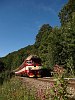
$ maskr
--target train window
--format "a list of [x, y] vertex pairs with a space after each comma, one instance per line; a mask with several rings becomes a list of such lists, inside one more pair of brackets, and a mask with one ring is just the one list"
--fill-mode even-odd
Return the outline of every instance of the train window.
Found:
[[27, 61], [27, 64], [31, 64], [33, 62], [31, 61]]

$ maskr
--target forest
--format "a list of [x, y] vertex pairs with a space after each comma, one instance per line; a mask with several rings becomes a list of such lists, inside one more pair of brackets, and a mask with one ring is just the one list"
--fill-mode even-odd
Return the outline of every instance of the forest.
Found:
[[33, 45], [29, 45], [26, 47], [19, 49], [21, 50], [15, 51], [13, 52], [4, 57], [0, 58], [0, 79], [8, 80], [6, 79], [9, 77], [10, 73], [11, 72], [15, 69], [19, 67], [26, 57], [32, 54], [38, 55], [42, 60], [42, 64], [43, 68], [46, 68], [53, 69], [53, 67], [56, 63], [57, 64], [66, 69], [66, 71], [67, 77], [73, 75], [75, 75], [75, 0], [69, 0], [67, 4], [65, 4], [63, 8], [60, 11], [58, 15], [61, 25], [59, 28], [58, 26], [52, 27], [51, 25], [47, 24], [42, 25], [37, 34], [36, 37], [35, 43]]

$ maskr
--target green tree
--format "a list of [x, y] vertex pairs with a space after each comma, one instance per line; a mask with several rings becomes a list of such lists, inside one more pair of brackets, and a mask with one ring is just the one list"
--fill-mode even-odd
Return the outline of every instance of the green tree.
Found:
[[59, 13], [59, 16], [61, 24], [62, 25], [66, 24], [66, 22], [71, 22], [72, 20], [72, 13], [75, 12], [75, 0], [69, 0], [67, 4], [63, 7]]
[[4, 65], [4, 64], [1, 60], [0, 62], [0, 73], [5, 70]]
[[[48, 35], [50, 30], [51, 31], [52, 29], [52, 27], [49, 24], [44, 24], [44, 25], [42, 25], [42, 27], [40, 29], [37, 35], [36, 35], [36, 42], [35, 43], [36, 48], [38, 48], [40, 45], [41, 44], [41, 41], [45, 40], [45, 38], [47, 38]], [[43, 38], [44, 38], [44, 39]], [[42, 39], [43, 39], [43, 40]]]

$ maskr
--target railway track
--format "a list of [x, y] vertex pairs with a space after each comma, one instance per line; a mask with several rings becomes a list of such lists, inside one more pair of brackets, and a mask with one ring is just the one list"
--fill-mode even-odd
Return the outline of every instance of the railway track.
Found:
[[[39, 82], [40, 81], [46, 82], [53, 83], [57, 80], [51, 77], [45, 77], [43, 78], [38, 78]], [[74, 88], [75, 88], [75, 78], [63, 78], [68, 82], [68, 86]]]
[[[40, 81], [44, 81], [49, 82], [54, 82], [58, 79], [54, 79], [53, 77], [44, 77], [42, 78], [36, 78]], [[75, 84], [75, 78], [64, 78], [67, 82], [68, 80], [68, 83]]]
[[[50, 93], [50, 90], [49, 89], [51, 89], [52, 86], [53, 86], [54, 82], [57, 81], [53, 77], [43, 77], [43, 78], [27, 78], [27, 77], [19, 77], [23, 81], [23, 83], [27, 84], [28, 88], [30, 88], [30, 90], [33, 90], [36, 91], [37, 93], [36, 93], [38, 97], [40, 96], [41, 93], [43, 95], [46, 94], [46, 91], [49, 91], [49, 93]], [[72, 78], [65, 78], [65, 80], [67, 80], [68, 81], [68, 88], [67, 88], [67, 91], [72, 94], [72, 97], [74, 97], [75, 98], [75, 79]], [[75, 99], [71, 99], [71, 100], [75, 100]], [[34, 89], [35, 88], [35, 89]], [[49, 94], [50, 95], [50, 94]]]
[[[18, 78], [24, 79], [29, 78], [27, 79], [36, 80], [48, 82], [55, 82], [57, 79], [52, 78], [54, 77], [49, 77], [37, 78], [32, 78], [24, 77], [20, 77]], [[71, 83], [75, 84], [75, 78], [63, 78], [70, 83]]]
[[[29, 79], [35, 81], [36, 80], [44, 82], [46, 82], [53, 83], [57, 80], [52, 77], [42, 77], [44, 78], [27, 78]], [[68, 80], [68, 85], [75, 88], [75, 78], [64, 78], [67, 82]], [[27, 77], [21, 77], [22, 79], [26, 79]]]

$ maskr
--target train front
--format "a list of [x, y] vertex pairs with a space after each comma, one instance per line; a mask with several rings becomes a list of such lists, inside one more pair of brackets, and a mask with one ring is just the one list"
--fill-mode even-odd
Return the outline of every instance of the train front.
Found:
[[27, 60], [26, 61], [27, 66], [26, 64], [26, 70], [28, 70], [27, 74], [29, 78], [30, 77], [41, 77], [41, 67], [42, 69], [41, 60], [40, 58], [36, 56], [32, 56], [31, 59]]

